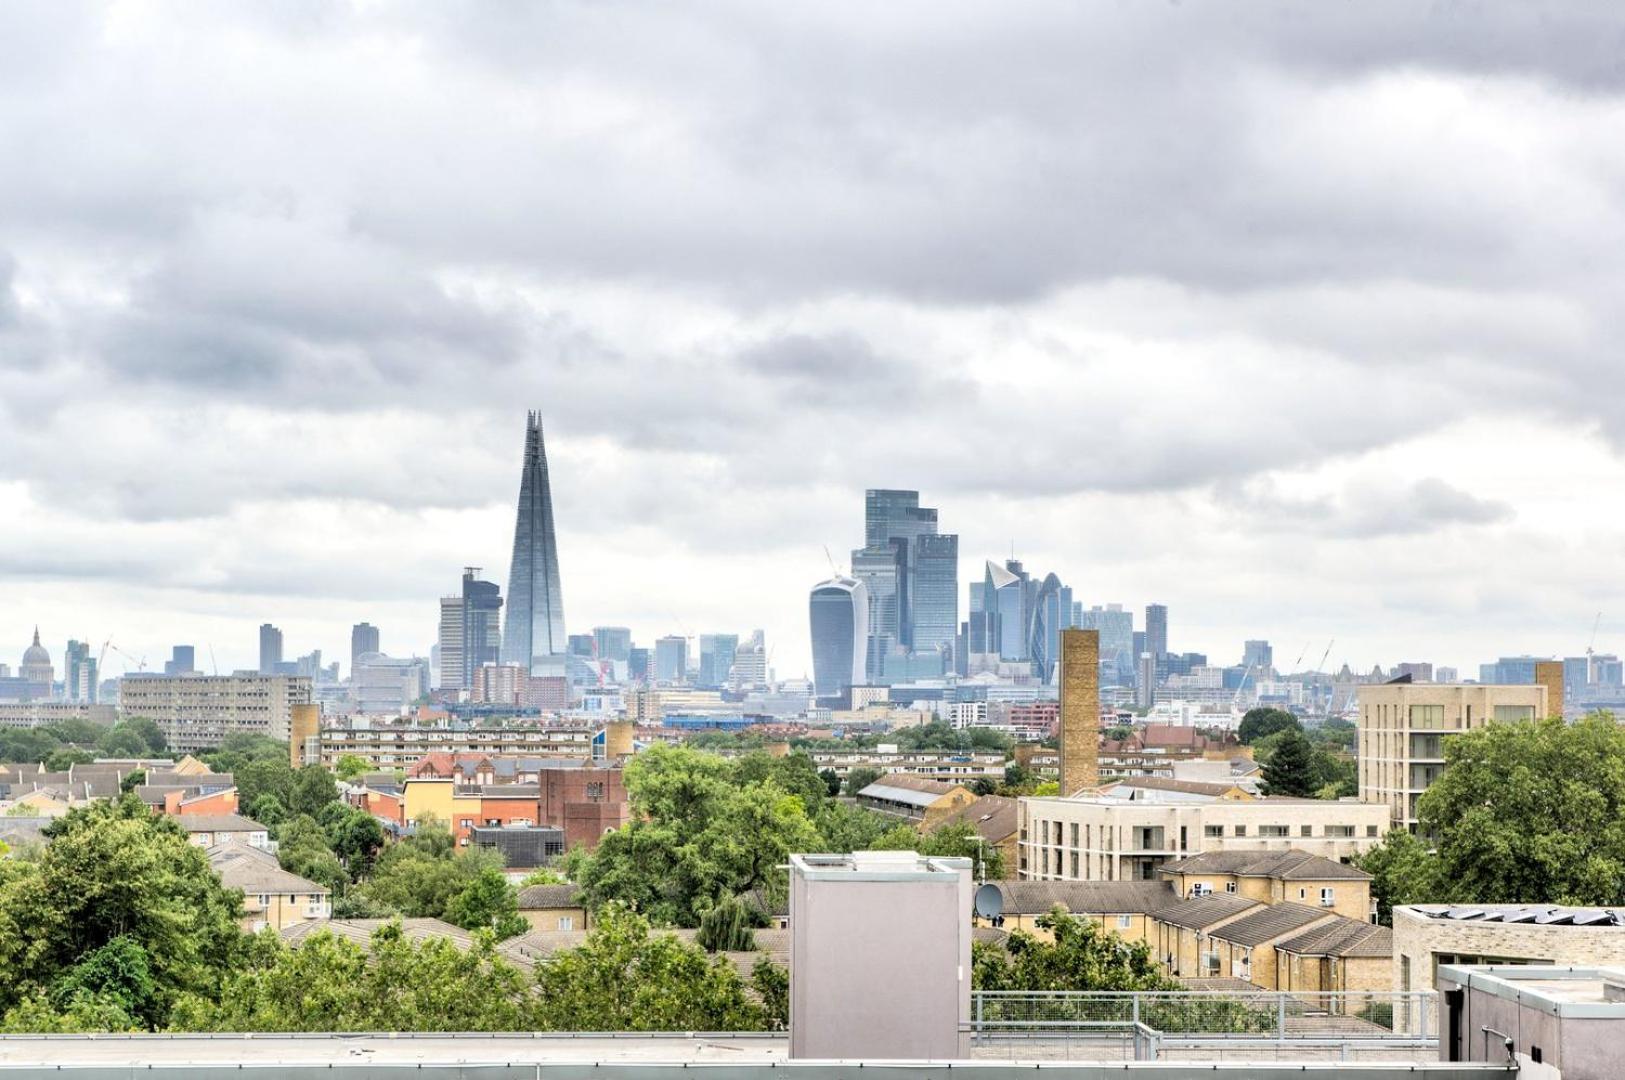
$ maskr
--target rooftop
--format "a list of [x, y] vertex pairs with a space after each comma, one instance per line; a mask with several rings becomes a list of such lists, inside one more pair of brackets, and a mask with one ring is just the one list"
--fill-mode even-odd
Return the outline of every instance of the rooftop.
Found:
[[1243, 877], [1264, 877], [1280, 880], [1371, 880], [1370, 874], [1355, 867], [1299, 850], [1273, 852], [1252, 850], [1223, 850], [1203, 853], [1167, 863], [1158, 868], [1159, 873], [1202, 874], [1226, 874]]
[[1541, 905], [1505, 905], [1489, 904], [1431, 905], [1407, 905], [1395, 909], [1426, 918], [1458, 922], [1469, 922], [1596, 927], [1625, 927], [1625, 911], [1608, 908]]
[[1012, 880], [992, 882], [1004, 897], [1003, 913], [1013, 915], [1041, 915], [1058, 905], [1073, 913], [1104, 914], [1129, 914], [1155, 912], [1179, 902], [1169, 883], [1149, 881], [1029, 881]]
[[1439, 965], [1439, 979], [1470, 989], [1481, 991], [1560, 1018], [1625, 1020], [1625, 969], [1618, 968], [1517, 965], [1482, 967]]

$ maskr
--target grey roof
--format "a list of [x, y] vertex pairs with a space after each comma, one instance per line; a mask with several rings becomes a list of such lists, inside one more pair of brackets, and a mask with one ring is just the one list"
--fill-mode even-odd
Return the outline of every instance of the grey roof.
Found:
[[22, 845], [43, 842], [44, 838], [42, 830], [56, 819], [48, 817], [0, 816], [0, 841], [14, 848]]
[[518, 905], [521, 910], [530, 910], [575, 907], [581, 907], [578, 897], [580, 892], [579, 886], [571, 884], [544, 884], [529, 886], [518, 891]]
[[1334, 915], [1329, 909], [1319, 909], [1293, 903], [1285, 902], [1267, 906], [1212, 931], [1210, 936], [1244, 946], [1257, 946], [1295, 932]]
[[969, 823], [983, 839], [992, 842], [1004, 841], [1019, 829], [1019, 803], [1016, 799], [993, 795], [978, 798], [943, 818], [940, 825], [963, 823]]
[[237, 814], [183, 814], [171, 817], [188, 833], [217, 832], [263, 832], [268, 831], [266, 826]]
[[1261, 906], [1258, 902], [1233, 895], [1214, 893], [1179, 901], [1156, 912], [1158, 922], [1191, 929], [1205, 929]]
[[1393, 948], [1392, 929], [1340, 916], [1333, 923], [1311, 929], [1306, 932], [1275, 944], [1278, 950], [1300, 955], [1344, 957], [1388, 958], [1392, 956]]
[[[897, 803], [924, 808], [930, 807], [952, 791], [958, 786], [918, 777], [908, 777], [902, 774], [888, 774], [860, 790], [859, 797]], [[905, 780], [925, 781], [922, 783], [899, 783]]]
[[494, 798], [512, 798], [535, 799], [540, 797], [540, 786], [536, 783], [494, 783], [496, 784], [475, 785], [474, 789], [483, 797]]
[[1086, 914], [1126, 914], [1155, 912], [1178, 903], [1179, 899], [1169, 883], [1152, 881], [993, 881], [1004, 896], [1004, 914], [1035, 915], [1046, 913], [1058, 904], [1071, 913]]
[[473, 945], [473, 938], [469, 931], [435, 918], [406, 918], [395, 920], [384, 918], [338, 920], [330, 919], [306, 920], [283, 929], [280, 933], [282, 940], [289, 945], [297, 945], [314, 934], [325, 930], [339, 938], [351, 941], [365, 948], [370, 947], [373, 931], [393, 921], [401, 922], [403, 935], [407, 940], [417, 943], [434, 939], [446, 939], [464, 951]]
[[[556, 952], [578, 947], [584, 943], [589, 931], [578, 930], [537, 930], [508, 940], [498, 945], [498, 951], [516, 964], [529, 967], [550, 957]], [[748, 979], [757, 961], [765, 957], [779, 967], [788, 969], [790, 948], [790, 930], [757, 929], [752, 931], [757, 950], [746, 952], [726, 952], [717, 954], [727, 959], [743, 977]], [[651, 929], [651, 935], [669, 934], [686, 943], [695, 944], [698, 931], [694, 929]]]
[[239, 889], [246, 894], [311, 894], [328, 895], [330, 890], [324, 886], [282, 869], [274, 861], [269, 863], [244, 855], [212, 856], [211, 862], [225, 887]]
[[1371, 875], [1355, 867], [1300, 850], [1272, 851], [1244, 850], [1227, 850], [1203, 853], [1167, 863], [1158, 868], [1160, 873], [1208, 873], [1290, 880], [1302, 879], [1351, 880], [1371, 881]]

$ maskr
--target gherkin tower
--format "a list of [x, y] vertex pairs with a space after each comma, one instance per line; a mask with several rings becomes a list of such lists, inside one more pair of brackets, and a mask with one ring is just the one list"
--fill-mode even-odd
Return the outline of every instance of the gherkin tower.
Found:
[[500, 657], [504, 664], [520, 665], [533, 674], [562, 674], [566, 642], [550, 485], [539, 412], [529, 412], [528, 417], [508, 590], [506, 623]]

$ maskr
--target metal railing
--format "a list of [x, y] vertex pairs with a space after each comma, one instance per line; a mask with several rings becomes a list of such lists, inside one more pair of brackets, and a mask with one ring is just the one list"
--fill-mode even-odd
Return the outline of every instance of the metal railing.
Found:
[[1383, 1055], [1428, 1057], [1437, 1045], [1437, 995], [1433, 992], [1291, 992], [1210, 990], [1139, 992], [977, 992], [972, 995], [972, 1041], [980, 1047], [1009, 1046], [1013, 1055], [1051, 1056], [1074, 1060], [1091, 1055], [1097, 1060], [1152, 1060], [1200, 1051], [1210, 1056], [1227, 1048], [1256, 1055], [1268, 1046], [1271, 1055], [1342, 1058]]

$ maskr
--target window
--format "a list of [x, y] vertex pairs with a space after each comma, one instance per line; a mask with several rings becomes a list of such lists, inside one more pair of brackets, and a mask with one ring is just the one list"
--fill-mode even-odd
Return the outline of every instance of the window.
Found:
[[1283, 825], [1264, 825], [1260, 827], [1259, 834], [1262, 837], [1288, 837], [1290, 834], [1289, 826]]
[[1299, 898], [1302, 899], [1306, 898], [1307, 894], [1306, 888], [1300, 888], [1299, 893]]
[[1079, 824], [1074, 822], [1070, 824], [1070, 845], [1075, 848], [1079, 846]]
[[1350, 825], [1329, 825], [1325, 827], [1325, 836], [1335, 838], [1351, 838], [1355, 835], [1354, 826]]
[[1237, 892], [1238, 887], [1237, 883], [1233, 880], [1226, 883], [1226, 892], [1233, 894]]
[[1080, 879], [1079, 866], [1079, 853], [1075, 850], [1070, 853], [1070, 877], [1075, 880]]
[[1379, 834], [1379, 828], [1376, 824], [1366, 825], [1366, 837], [1377, 837]]
[[585, 793], [587, 798], [595, 800], [604, 798], [604, 785], [600, 781], [586, 784]]
[[1497, 705], [1494, 708], [1494, 720], [1499, 723], [1524, 721], [1533, 719], [1534, 706]]
[[1312, 837], [1313, 833], [1313, 826], [1308, 824], [1300, 825], [1300, 837]]
[[1133, 922], [1133, 916], [1127, 914], [1117, 915], [1117, 929], [1128, 929], [1132, 928]]
[[1247, 826], [1243, 824], [1239, 824], [1234, 827], [1234, 835], [1237, 837], [1245, 837], [1247, 834]]
[[557, 921], [557, 929], [564, 931], [570, 931], [574, 929], [574, 919], [572, 915], [560, 915]]
[[1211, 886], [1206, 883], [1199, 882], [1192, 885], [1190, 893], [1193, 897], [1208, 895], [1212, 892]]
[[1334, 889], [1331, 887], [1322, 887], [1320, 890], [1320, 905], [1323, 907], [1330, 907], [1334, 906]]
[[1204, 836], [1210, 838], [1219, 838], [1223, 836], [1223, 827], [1220, 825], [1204, 825]]

